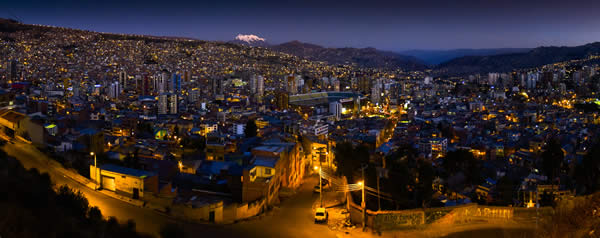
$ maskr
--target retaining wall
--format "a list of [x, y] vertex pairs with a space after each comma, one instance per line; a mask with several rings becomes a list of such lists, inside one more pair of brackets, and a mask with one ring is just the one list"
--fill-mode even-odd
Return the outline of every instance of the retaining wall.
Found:
[[[537, 209], [533, 208], [508, 207], [500, 206], [484, 206], [473, 203], [471, 204], [457, 206], [436, 208], [414, 209], [390, 211], [376, 211], [366, 210], [367, 218], [366, 225], [378, 230], [382, 230], [405, 229], [428, 225], [441, 224], [449, 224], [447, 225], [474, 223], [480, 222], [487, 223], [497, 223], [516, 222], [533, 221], [539, 216], [547, 216], [553, 214], [554, 210], [550, 207], [546, 207]], [[346, 199], [351, 221], [356, 224], [362, 224], [363, 218], [362, 207], [354, 202], [351, 195], [347, 192]]]

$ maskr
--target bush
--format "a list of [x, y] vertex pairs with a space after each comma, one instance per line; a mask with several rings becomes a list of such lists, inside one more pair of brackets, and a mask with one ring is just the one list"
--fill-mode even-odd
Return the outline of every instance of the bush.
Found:
[[88, 201], [81, 192], [72, 189], [66, 186], [61, 186], [55, 191], [49, 176], [45, 174], [40, 174], [37, 169], [25, 170], [19, 162], [0, 151], [0, 186], [8, 192], [0, 193], [0, 236], [5, 237], [119, 237], [126, 237], [130, 238], [147, 236], [135, 232], [135, 222], [129, 221], [124, 225], [120, 225], [114, 216], [104, 221], [101, 211], [96, 207], [89, 207]]

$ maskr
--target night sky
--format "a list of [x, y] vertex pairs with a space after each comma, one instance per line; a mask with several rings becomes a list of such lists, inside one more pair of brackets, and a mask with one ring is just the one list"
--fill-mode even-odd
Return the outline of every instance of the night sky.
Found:
[[374, 47], [387, 50], [521, 47], [535, 47], [545, 45], [577, 45], [600, 41], [600, 0], [423, 0], [407, 1], [359, 0], [331, 1], [327, 0], [279, 1], [254, 1], [228, 0], [201, 1], [169, 0], [123, 1], [111, 0], [97, 1], [79, 0], [41, 1], [13, 0], [1, 0], [0, 18], [17, 18], [25, 23], [51, 25], [105, 32], [191, 37], [199, 39], [229, 41], [239, 34], [255, 34], [266, 39], [270, 43], [279, 43], [296, 40], [334, 47]]

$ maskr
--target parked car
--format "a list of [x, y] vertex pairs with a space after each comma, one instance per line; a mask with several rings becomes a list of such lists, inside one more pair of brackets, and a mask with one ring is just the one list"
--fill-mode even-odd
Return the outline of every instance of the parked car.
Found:
[[320, 207], [322, 208], [317, 208], [315, 214], [315, 223], [324, 222], [326, 223], [328, 218], [328, 214], [326, 210], [327, 209]]

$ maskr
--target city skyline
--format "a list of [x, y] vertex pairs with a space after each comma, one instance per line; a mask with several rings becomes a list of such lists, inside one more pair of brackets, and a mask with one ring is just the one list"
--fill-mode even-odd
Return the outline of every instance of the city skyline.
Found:
[[379, 49], [397, 51], [413, 49], [429, 49], [530, 48], [542, 46], [573, 46], [599, 41], [600, 33], [592, 31], [600, 18], [592, 11], [600, 6], [596, 1], [580, 0], [563, 7], [559, 1], [504, 1], [500, 3], [480, 3], [476, 1], [464, 0], [449, 3], [437, 0], [405, 3], [386, 1], [371, 1], [367, 3], [356, 1], [347, 1], [341, 4], [330, 1], [314, 1], [292, 2], [275, 1], [211, 3], [179, 0], [167, 3], [156, 1], [129, 1], [125, 3], [110, 0], [95, 4], [66, 0], [49, 2], [35, 1], [13, 2], [0, 13], [0, 17], [13, 18], [28, 24], [41, 24], [104, 32], [165, 36], [188, 37], [203, 40], [226, 41], [233, 40], [237, 34], [253, 34], [266, 39], [269, 43], [278, 44], [295, 40], [331, 47], [374, 47]]
[[[0, 10], [0, 183], [6, 191], [0, 198], [0, 238], [63, 237], [185, 238], [190, 237], [340, 237], [587, 237], [596, 234], [600, 225], [600, 54], [593, 11], [598, 3], [581, 1], [560, 7], [556, 0], [520, 2], [509, 0], [501, 3], [429, 0], [412, 3], [397, 3], [378, 0], [337, 4], [326, 0], [201, 3], [182, 1], [89, 2], [67, 0], [52, 2], [16, 2]], [[546, 43], [574, 47], [505, 48], [401, 51], [397, 47], [475, 48], [482, 47], [535, 47]], [[292, 40], [344, 48], [328, 48], [294, 42], [275, 45]]]

